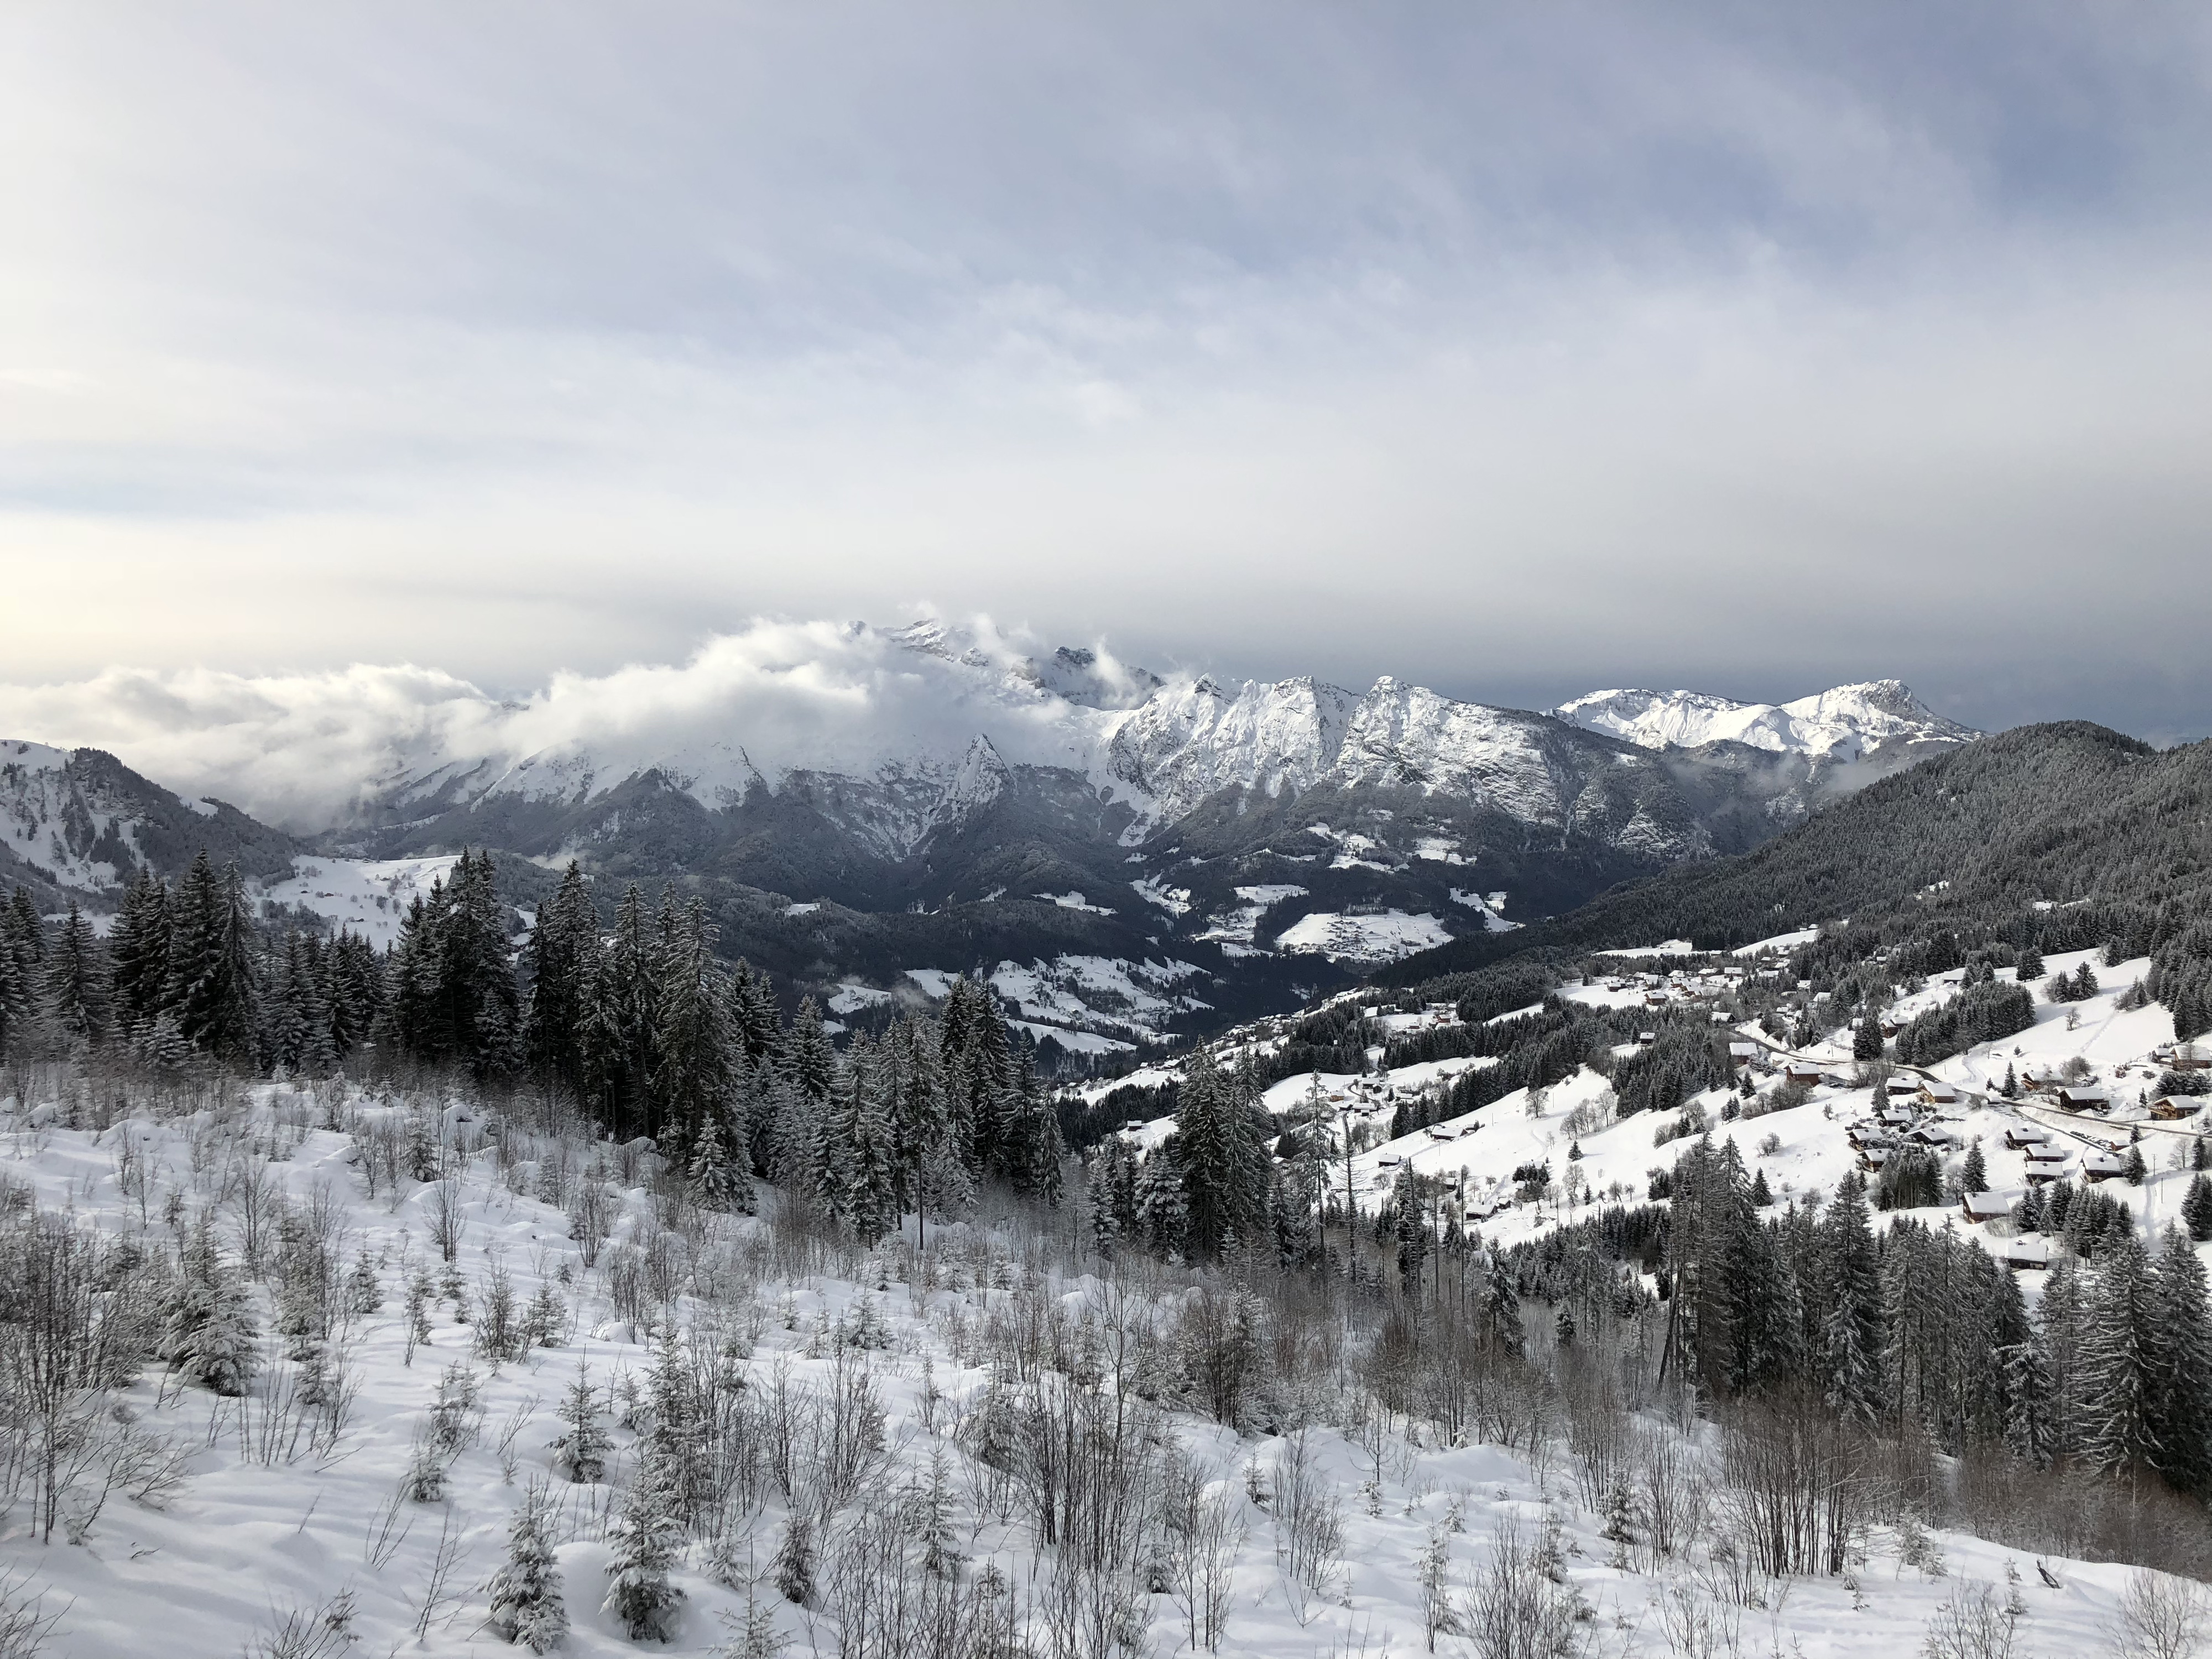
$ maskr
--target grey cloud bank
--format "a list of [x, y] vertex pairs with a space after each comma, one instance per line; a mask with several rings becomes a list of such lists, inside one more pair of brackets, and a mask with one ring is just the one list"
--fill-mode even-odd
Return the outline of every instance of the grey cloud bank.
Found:
[[2197, 9], [1943, 8], [1157, 9], [245, 8], [25, 7], [0, 25], [0, 563], [21, 615], [5, 678], [112, 697], [121, 721], [181, 695], [252, 697], [266, 676], [392, 728], [456, 718], [458, 683], [524, 689], [688, 654], [757, 614], [886, 616], [909, 601], [1025, 619], [1050, 637], [1107, 635], [1137, 659], [1363, 683], [1387, 671], [1462, 696], [1539, 706], [1600, 684], [1678, 684], [1765, 698], [1890, 673], [1978, 726], [2079, 713], [2163, 738], [2212, 730], [2212, 692], [2186, 668], [2212, 589], [2212, 273], [2201, 161], [2212, 149], [2207, 20]]

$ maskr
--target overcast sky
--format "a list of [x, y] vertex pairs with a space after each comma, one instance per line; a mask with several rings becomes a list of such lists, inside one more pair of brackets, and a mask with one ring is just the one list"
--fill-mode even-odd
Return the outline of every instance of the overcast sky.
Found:
[[503, 692], [689, 653], [748, 619], [987, 614], [1049, 639], [1106, 640], [1135, 661], [1364, 684], [1385, 671], [1483, 700], [1540, 705], [1598, 685], [1686, 685], [1763, 700], [1889, 674], [1978, 726], [2079, 714], [2166, 741], [2212, 732], [2212, 13], [2202, 5], [1267, 4], [224, 4], [15, 3], [0, 11], [0, 553], [9, 683], [77, 682], [117, 665], [269, 675], [409, 661]]

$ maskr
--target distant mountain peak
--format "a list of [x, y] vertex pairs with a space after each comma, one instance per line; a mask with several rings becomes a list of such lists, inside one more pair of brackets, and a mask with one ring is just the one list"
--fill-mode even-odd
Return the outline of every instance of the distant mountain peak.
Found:
[[1752, 703], [1690, 690], [1607, 690], [1577, 697], [1552, 711], [1558, 719], [1657, 750], [1729, 741], [1766, 750], [1840, 762], [1861, 760], [1878, 750], [1898, 755], [1972, 741], [1983, 734], [1929, 709], [1900, 679], [1884, 678], [1846, 684], [1783, 703]]

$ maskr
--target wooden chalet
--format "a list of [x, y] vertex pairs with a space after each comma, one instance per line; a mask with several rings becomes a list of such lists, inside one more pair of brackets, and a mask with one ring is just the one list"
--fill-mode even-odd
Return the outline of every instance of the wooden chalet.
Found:
[[2204, 1101], [2197, 1097], [2168, 1095], [2152, 1101], [2149, 1107], [2150, 1115], [2157, 1121], [2172, 1121], [2197, 1116], [2203, 1109]]
[[1801, 1062], [1790, 1062], [1784, 1067], [1786, 1082], [1809, 1087], [1819, 1085], [1823, 1081], [1823, 1073], [1819, 1066]]
[[1923, 1079], [1919, 1084], [1917, 1092], [1921, 1102], [1931, 1106], [1945, 1106], [1959, 1104], [1963, 1097], [1960, 1090], [1950, 1083], [1938, 1079]]
[[2029, 1124], [2015, 1122], [2008, 1125], [2004, 1132], [2004, 1142], [2008, 1148], [2016, 1150], [2045, 1146], [2049, 1142], [2048, 1132], [2039, 1127]]
[[2112, 1152], [2093, 1151], [2085, 1154], [2082, 1162], [2083, 1176], [2087, 1182], [2095, 1182], [2126, 1175], [2127, 1162], [2124, 1155]]
[[2030, 1185], [2040, 1185], [2063, 1178], [2070, 1169], [2073, 1160], [2069, 1152], [2056, 1148], [2038, 1148], [2030, 1152], [2025, 1163], [2025, 1179]]
[[2056, 1103], [2061, 1109], [2079, 1113], [2101, 1114], [2109, 1110], [2111, 1104], [2110, 1094], [2101, 1088], [2077, 1085], [2058, 1087], [2056, 1092]]
[[2002, 1260], [2011, 1268], [2039, 1271], [2048, 1268], [2051, 1250], [2049, 1240], [2039, 1235], [2027, 1235], [2007, 1241]]
[[2009, 1215], [2012, 1205], [2002, 1194], [1991, 1191], [1962, 1194], [1961, 1207], [1966, 1218], [1970, 1224], [1978, 1224], [2002, 1218]]

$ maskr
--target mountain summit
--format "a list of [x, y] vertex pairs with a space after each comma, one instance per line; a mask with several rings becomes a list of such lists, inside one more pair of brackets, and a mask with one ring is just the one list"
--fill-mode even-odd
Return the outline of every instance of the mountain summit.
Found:
[[1553, 711], [1559, 718], [1590, 730], [1607, 732], [1648, 749], [1697, 748], [1715, 742], [1739, 743], [1774, 752], [1794, 752], [1838, 763], [1909, 753], [1912, 760], [1983, 735], [1925, 707], [1900, 680], [1883, 679], [1844, 685], [1782, 704], [1744, 702], [1685, 690], [1666, 692], [1638, 690], [1600, 690], [1576, 698]]

